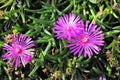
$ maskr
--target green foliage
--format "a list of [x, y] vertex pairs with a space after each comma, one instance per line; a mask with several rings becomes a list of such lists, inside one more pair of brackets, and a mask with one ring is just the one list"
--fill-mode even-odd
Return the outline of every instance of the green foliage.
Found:
[[[18, 78], [22, 80], [35, 80], [33, 79], [40, 80], [96, 80], [101, 76], [102, 76], [104, 80], [118, 80], [120, 79], [119, 75], [115, 75], [120, 71], [117, 71], [117, 69], [120, 65], [120, 0], [23, 0], [1, 0], [0, 3], [0, 38], [0, 48], [1, 52], [0, 63], [0, 76], [1, 76], [0, 80], [14, 80]], [[85, 21], [86, 20], [93, 22], [97, 24], [102, 28], [103, 32], [105, 35], [105, 44], [101, 52], [97, 55], [92, 56], [90, 59], [86, 58], [83, 57], [83, 55], [79, 57], [71, 55], [69, 49], [66, 45], [66, 41], [64, 40], [59, 40], [54, 37], [53, 30], [53, 26], [56, 21], [61, 15], [66, 13], [70, 13], [71, 12], [80, 15], [81, 19]], [[21, 66], [21, 67], [16, 69], [12, 68], [12, 70], [2, 59], [2, 55], [6, 52], [2, 50], [2, 46], [4, 43], [4, 37], [8, 34], [12, 34], [14, 30], [18, 33], [22, 33], [32, 37], [35, 42], [36, 46], [35, 47], [35, 55], [31, 64], [30, 62], [25, 68]], [[18, 72], [18, 74], [15, 73]]]

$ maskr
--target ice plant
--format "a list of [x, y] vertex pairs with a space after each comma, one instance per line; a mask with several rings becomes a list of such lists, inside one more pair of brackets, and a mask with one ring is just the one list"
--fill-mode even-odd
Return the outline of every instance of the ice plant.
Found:
[[103, 80], [102, 76], [100, 76], [98, 80]]
[[10, 44], [6, 44], [6, 42], [3, 46], [3, 49], [7, 51], [3, 56], [3, 59], [6, 60], [7, 60], [8, 64], [10, 61], [11, 65], [11, 66], [20, 67], [20, 63], [22, 62], [22, 63], [25, 68], [26, 63], [33, 61], [32, 60], [33, 55], [34, 53], [34, 49], [30, 47], [33, 47], [34, 46], [34, 42], [31, 40], [33, 39], [23, 34], [13, 34], [12, 37], [12, 42]]
[[54, 26], [54, 30], [55, 36], [59, 39], [63, 38], [64, 39], [69, 39], [73, 36], [77, 36], [75, 35], [82, 30], [83, 30], [84, 27], [83, 22], [84, 21], [80, 20], [80, 17], [75, 15], [76, 14], [70, 13], [69, 14], [65, 14], [59, 18], [56, 22]]
[[70, 48], [71, 53], [75, 54], [73, 55], [78, 55], [79, 58], [81, 54], [84, 53], [84, 57], [87, 57], [88, 54], [89, 59], [93, 54], [94, 53], [99, 54], [97, 53], [101, 50], [100, 46], [103, 46], [104, 43], [103, 38], [104, 40], [104, 35], [101, 30], [101, 28], [96, 25], [91, 23], [89, 26], [88, 21], [86, 21], [86, 24], [84, 26], [84, 31], [81, 33], [76, 36], [78, 37], [75, 37], [69, 40], [69, 44], [68, 45]]

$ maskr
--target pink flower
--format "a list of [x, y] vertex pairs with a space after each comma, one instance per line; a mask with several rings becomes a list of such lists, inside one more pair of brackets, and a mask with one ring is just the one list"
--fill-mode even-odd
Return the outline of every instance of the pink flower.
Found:
[[98, 80], [103, 80], [102, 76], [100, 76]]
[[104, 40], [103, 42], [104, 36], [104, 35], [101, 30], [99, 26], [98, 28], [97, 25], [90, 23], [92, 24], [88, 25], [88, 21], [86, 21], [86, 25], [84, 25], [84, 31], [80, 33], [76, 36], [70, 39], [69, 42], [68, 47], [70, 47], [71, 54], [72, 52], [74, 55], [78, 55], [79, 58], [83, 52], [84, 53], [84, 57], [86, 57], [88, 54], [89, 59], [93, 54], [94, 53], [98, 54], [98, 52], [102, 49], [99, 47], [104, 45]]
[[73, 36], [77, 36], [75, 35], [80, 32], [82, 29], [83, 31], [84, 25], [82, 20], [80, 20], [80, 17], [75, 15], [76, 14], [68, 13], [70, 14], [66, 14], [62, 16], [59, 18], [54, 26], [54, 31], [55, 35], [58, 39], [62, 38], [65, 39], [69, 39]]
[[6, 44], [6, 42], [3, 46], [3, 49], [8, 51], [3, 55], [3, 59], [6, 60], [8, 61], [6, 62], [11, 62], [11, 66], [20, 67], [20, 66], [21, 61], [23, 65], [25, 68], [25, 66], [27, 62], [31, 62], [32, 60], [32, 58], [34, 54], [34, 49], [30, 47], [33, 47], [34, 45], [33, 41], [31, 40], [33, 39], [23, 34], [14, 34], [16, 35], [12, 35], [12, 42], [10, 44]]

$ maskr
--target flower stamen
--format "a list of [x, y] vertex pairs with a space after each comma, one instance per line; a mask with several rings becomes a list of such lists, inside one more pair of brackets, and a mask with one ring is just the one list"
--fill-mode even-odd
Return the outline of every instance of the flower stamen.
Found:
[[86, 43], [90, 40], [86, 37], [83, 37], [82, 42], [82, 43]]
[[15, 53], [20, 54], [21, 54], [22, 50], [20, 48], [16, 48], [15, 51]]
[[69, 26], [67, 26], [67, 31], [70, 32], [71, 30]]

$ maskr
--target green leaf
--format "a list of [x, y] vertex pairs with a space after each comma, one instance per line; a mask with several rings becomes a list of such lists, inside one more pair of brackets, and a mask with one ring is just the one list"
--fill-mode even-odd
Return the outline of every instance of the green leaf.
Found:
[[1, 0], [0, 3], [4, 3], [8, 0]]
[[120, 30], [111, 30], [113, 31], [105, 32], [105, 37], [107, 38], [108, 37], [112, 37], [118, 33], [120, 33]]
[[14, 0], [9, 0], [9, 1], [3, 4], [0, 8], [1, 9], [10, 5], [11, 5]]
[[120, 26], [116, 26], [111, 29], [120, 30]]
[[80, 62], [84, 59], [84, 55], [82, 55], [74, 62]]
[[4, 42], [2, 41], [0, 41], [0, 48], [3, 46]]
[[92, 69], [95, 73], [100, 74], [100, 70], [98, 68], [94, 67], [92, 67]]
[[51, 42], [49, 42], [46, 48], [43, 52], [43, 55], [46, 56], [46, 54], [47, 54], [51, 47]]
[[102, 0], [89, 0], [91, 3], [96, 4], [100, 2]]
[[31, 77], [36, 71], [40, 66], [41, 64], [40, 60], [39, 62], [37, 62], [35, 63], [35, 67], [33, 69], [29, 74], [28, 76]]
[[43, 24], [51, 24], [55, 21], [53, 20], [46, 20], [35, 18], [30, 16], [30, 19], [34, 20], [36, 23]]
[[39, 39], [35, 42], [39, 43], [43, 43], [48, 42], [52, 40], [50, 37], [44, 36], [46, 37], [41, 38], [37, 38]]

